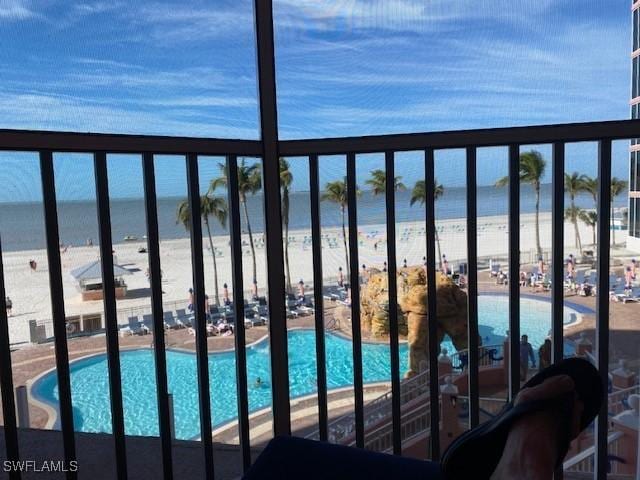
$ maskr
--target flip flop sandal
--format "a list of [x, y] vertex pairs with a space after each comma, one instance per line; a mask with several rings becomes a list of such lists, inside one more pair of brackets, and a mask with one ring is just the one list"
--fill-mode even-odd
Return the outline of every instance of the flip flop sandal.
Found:
[[604, 392], [598, 371], [591, 363], [580, 358], [568, 358], [541, 371], [524, 384], [523, 389], [535, 386], [554, 376], [565, 375], [571, 377], [575, 385], [575, 390], [556, 397], [525, 402], [514, 406], [513, 401], [508, 403], [497, 416], [474, 429], [466, 432], [453, 441], [444, 453], [442, 461], [442, 469], [446, 480], [488, 479], [495, 470], [504, 450], [510, 429], [517, 420], [529, 414], [544, 411], [554, 411], [558, 420], [558, 455], [556, 467], [560, 465], [566, 455], [571, 439], [571, 422], [576, 397], [585, 405], [580, 421], [580, 430], [585, 429], [594, 419], [602, 406]]

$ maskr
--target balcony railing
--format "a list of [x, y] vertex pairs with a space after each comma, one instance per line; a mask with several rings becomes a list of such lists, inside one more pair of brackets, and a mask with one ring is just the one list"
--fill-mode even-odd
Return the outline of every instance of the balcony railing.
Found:
[[[66, 461], [76, 458], [58, 223], [57, 200], [53, 163], [54, 152], [84, 152], [93, 155], [97, 200], [113, 436], [120, 476], [126, 469], [126, 457], [116, 303], [113, 266], [107, 163], [107, 154], [126, 153], [141, 155], [143, 173], [148, 253], [154, 332], [164, 331], [154, 156], [179, 153], [187, 173], [189, 205], [194, 219], [200, 216], [198, 157], [205, 156], [225, 156], [228, 175], [228, 194], [233, 275], [233, 304], [243, 306], [242, 255], [237, 169], [239, 156], [261, 157], [264, 174], [269, 323], [274, 430], [277, 435], [290, 433], [288, 361], [278, 169], [278, 156], [306, 156], [309, 160], [319, 420], [318, 435], [323, 441], [329, 438], [323, 314], [319, 171], [322, 155], [341, 154], [347, 158], [348, 215], [351, 299], [359, 299], [359, 277], [356, 187], [356, 167], [358, 153], [384, 152], [387, 181], [394, 178], [395, 153], [422, 150], [427, 188], [426, 240], [429, 318], [436, 318], [435, 286], [436, 266], [434, 226], [434, 152], [438, 149], [466, 149], [468, 293], [468, 353], [465, 366], [469, 380], [469, 424], [473, 427], [479, 424], [481, 409], [478, 374], [479, 368], [488, 364], [478, 343], [477, 214], [477, 148], [489, 146], [507, 146], [509, 150], [509, 272], [519, 272], [519, 149], [520, 145], [550, 143], [553, 147], [552, 273], [553, 361], [563, 358], [563, 337], [564, 153], [566, 144], [585, 141], [598, 142], [598, 234], [596, 319], [597, 329], [596, 359], [604, 386], [609, 384], [609, 237], [612, 140], [640, 137], [640, 120], [351, 138], [280, 141], [269, 151], [264, 142], [225, 140], [17, 131], [0, 130], [0, 150], [38, 152], [40, 164], [60, 406], [59, 413]], [[202, 232], [200, 222], [191, 222], [190, 231], [193, 275], [197, 364], [201, 435], [207, 475], [213, 475], [212, 438], [203, 263]], [[0, 260], [0, 381], [9, 460], [19, 459], [3, 270]], [[396, 455], [402, 452], [402, 433], [408, 420], [401, 408], [406, 387], [400, 381], [398, 306], [393, 301], [389, 306], [391, 359], [391, 391], [389, 407], [392, 419], [385, 428], [390, 429], [390, 448]], [[164, 335], [153, 335], [153, 353], [155, 360], [162, 461], [167, 479], [172, 473], [170, 417]], [[351, 302], [355, 402], [353, 442], [357, 447], [365, 447], [366, 410], [363, 395], [363, 383], [360, 302]], [[240, 439], [245, 468], [250, 465], [249, 420], [244, 322], [236, 322], [235, 341]], [[596, 447], [593, 454], [594, 469], [602, 479], [606, 473], [608, 420], [606, 404], [596, 424]], [[514, 280], [508, 285], [509, 307], [510, 353], [519, 352], [520, 325], [519, 286]], [[429, 322], [430, 356], [427, 385], [430, 399], [439, 397], [436, 322]], [[394, 188], [386, 188], [386, 258], [396, 259]], [[430, 402], [429, 419], [419, 419], [429, 430], [431, 459], [440, 457], [438, 402]], [[519, 354], [509, 354], [510, 398], [519, 391]], [[395, 279], [397, 269], [394, 261], [389, 261], [388, 276]], [[389, 282], [389, 298], [397, 298], [395, 282]]]

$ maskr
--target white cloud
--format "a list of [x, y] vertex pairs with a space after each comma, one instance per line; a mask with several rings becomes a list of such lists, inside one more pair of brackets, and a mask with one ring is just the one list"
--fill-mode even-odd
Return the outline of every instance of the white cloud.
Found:
[[27, 6], [26, 2], [19, 0], [0, 0], [0, 20], [22, 20], [34, 17], [35, 13]]

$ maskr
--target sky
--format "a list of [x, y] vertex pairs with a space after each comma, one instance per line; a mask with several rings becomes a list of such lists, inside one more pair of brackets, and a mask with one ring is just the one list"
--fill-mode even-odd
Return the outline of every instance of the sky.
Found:
[[[279, 133], [285, 139], [431, 131], [604, 120], [629, 118], [631, 29], [631, 0], [307, 0], [274, 0]], [[0, 0], [0, 128], [31, 129], [257, 139], [259, 135], [252, 1], [246, 0], [157, 0], [75, 2], [70, 0]], [[37, 189], [29, 188], [36, 162], [14, 154], [0, 154], [1, 201], [29, 200]], [[72, 186], [62, 190], [61, 199], [91, 196], [90, 168], [77, 161], [60, 161], [56, 172]], [[135, 196], [142, 191], [137, 157], [129, 159], [136, 167], [117, 161], [116, 183], [111, 190], [117, 196]], [[567, 155], [567, 165], [590, 171], [596, 167], [591, 145]], [[452, 161], [452, 168], [442, 169], [439, 180], [446, 185], [460, 186], [465, 163]], [[497, 168], [480, 170], [478, 183], [491, 185], [504, 166], [499, 149], [494, 152]], [[619, 148], [613, 174], [626, 179], [625, 148]], [[359, 184], [378, 162], [374, 157], [359, 160]], [[294, 171], [294, 190], [306, 190], [306, 173]], [[342, 175], [339, 162], [323, 171], [323, 180]], [[184, 187], [168, 185], [158, 189], [161, 195], [179, 194]], [[169, 173], [184, 172], [184, 162], [165, 162]], [[418, 178], [420, 167], [406, 168], [407, 184]], [[304, 162], [295, 162], [295, 169], [303, 169]]]

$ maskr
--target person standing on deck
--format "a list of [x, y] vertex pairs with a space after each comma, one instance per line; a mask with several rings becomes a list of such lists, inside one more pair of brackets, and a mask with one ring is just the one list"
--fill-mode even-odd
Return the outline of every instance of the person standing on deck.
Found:
[[301, 280], [298, 283], [298, 305], [304, 305], [305, 301], [305, 285], [303, 279], [299, 279]]
[[228, 283], [224, 283], [223, 286], [223, 303], [225, 306], [229, 306], [231, 303], [229, 295]]
[[338, 286], [342, 288], [344, 285], [344, 276], [343, 272], [342, 267], [339, 267], [338, 272]]
[[443, 254], [442, 257], [442, 273], [446, 276], [450, 275], [448, 274], [450, 273], [448, 260], [446, 259], [446, 255]]
[[194, 311], [194, 293], [192, 288], [189, 288], [188, 293], [189, 293], [188, 308], [189, 311], [192, 312]]
[[257, 301], [258, 299], [258, 287], [257, 280], [255, 277], [253, 280], [251, 294], [252, 292], [252, 299], [253, 301]]
[[6, 300], [6, 307], [7, 315], [10, 317], [12, 314], [12, 300], [7, 295]]
[[536, 366], [535, 358], [532, 346], [528, 341], [528, 336], [523, 334], [521, 338], [520, 349], [520, 378], [522, 382], [527, 379], [528, 372], [529, 366], [529, 360], [531, 360], [532, 367], [535, 368]]

